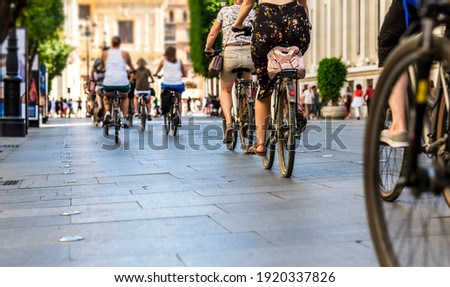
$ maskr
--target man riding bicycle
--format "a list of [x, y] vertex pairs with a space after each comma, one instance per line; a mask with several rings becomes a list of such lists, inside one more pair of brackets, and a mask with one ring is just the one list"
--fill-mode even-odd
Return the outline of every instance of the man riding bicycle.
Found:
[[111, 108], [110, 100], [112, 91], [116, 90], [120, 91], [121, 97], [121, 108], [124, 127], [128, 127], [128, 108], [129, 104], [128, 93], [130, 90], [130, 83], [128, 77], [126, 66], [128, 65], [134, 72], [134, 68], [129, 53], [120, 49], [121, 39], [117, 35], [112, 38], [110, 49], [102, 53], [102, 59], [105, 69], [104, 88], [105, 94], [103, 99], [104, 101], [105, 114], [104, 121], [104, 125], [108, 124], [111, 120], [111, 116], [110, 112]]

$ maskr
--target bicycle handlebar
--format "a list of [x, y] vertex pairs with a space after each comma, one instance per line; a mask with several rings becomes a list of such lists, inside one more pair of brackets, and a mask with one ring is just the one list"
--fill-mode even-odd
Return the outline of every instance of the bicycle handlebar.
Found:
[[222, 51], [222, 49], [216, 49], [218, 50], [214, 50], [214, 52], [210, 53], [204, 52], [205, 56], [208, 57], [213, 57], [221, 53]]
[[243, 28], [239, 28], [232, 26], [232, 29], [231, 30], [236, 33], [239, 32], [245, 32], [241, 35], [238, 36], [251, 36], [252, 32], [252, 26], [244, 26]]

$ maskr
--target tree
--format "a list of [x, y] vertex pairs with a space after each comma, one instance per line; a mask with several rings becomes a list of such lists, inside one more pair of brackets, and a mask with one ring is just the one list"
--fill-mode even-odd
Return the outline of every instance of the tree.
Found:
[[[27, 67], [29, 75], [28, 79], [30, 79], [33, 63], [39, 52], [44, 52], [44, 44], [60, 38], [60, 30], [64, 22], [63, 5], [62, 0], [28, 0], [28, 5], [23, 9], [18, 21], [22, 25], [27, 29]], [[50, 64], [48, 63], [42, 62], [45, 64]]]
[[71, 51], [69, 45], [65, 43], [64, 39], [60, 31], [58, 38], [53, 38], [46, 41], [42, 43], [39, 47], [38, 51], [40, 58], [41, 63], [45, 64], [47, 69], [48, 77], [48, 86], [49, 92], [51, 89], [51, 84], [53, 79], [57, 76], [61, 75], [65, 67], [66, 67], [67, 59]]
[[4, 41], [8, 35], [11, 28], [15, 24], [18, 17], [22, 9], [26, 6], [27, 2], [26, 0], [10, 0], [6, 1], [2, 0], [0, 2], [0, 19], [2, 19], [2, 25], [0, 25], [0, 44], [4, 42]]
[[331, 58], [326, 58], [322, 59], [319, 63], [317, 76], [318, 80], [318, 87], [320, 91], [322, 98], [326, 101], [332, 101], [333, 105], [337, 103], [340, 97], [340, 91], [342, 87], [346, 80], [347, 73], [347, 69], [344, 63], [339, 58], [333, 57]]
[[[191, 58], [193, 63], [194, 71], [199, 74], [205, 77], [211, 77], [208, 71], [209, 59], [204, 54], [204, 49], [207, 37], [209, 33], [210, 29], [214, 22], [221, 7], [221, 0], [189, 0], [189, 5], [191, 18], [190, 37], [190, 44]], [[221, 49], [221, 43], [220, 39], [216, 39], [213, 48], [216, 49]]]

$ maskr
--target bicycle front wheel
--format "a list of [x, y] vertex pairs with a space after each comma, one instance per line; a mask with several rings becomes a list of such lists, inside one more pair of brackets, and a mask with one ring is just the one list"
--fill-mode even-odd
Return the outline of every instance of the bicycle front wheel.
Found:
[[289, 97], [288, 93], [291, 89], [288, 87], [284, 87], [281, 91], [278, 100], [277, 125], [278, 129], [278, 158], [281, 172], [283, 177], [287, 178], [290, 177], [293, 171], [295, 155], [295, 136], [296, 132], [295, 130], [296, 108], [296, 104], [289, 101]]
[[[411, 154], [408, 148], [394, 148], [381, 142], [380, 137], [382, 130], [387, 129], [386, 122], [390, 119], [388, 101], [394, 86], [404, 74], [409, 74], [409, 90], [415, 92], [414, 73], [417, 61], [422, 57], [419, 53], [420, 37], [409, 39], [392, 52], [380, 77], [375, 92], [374, 101], [372, 111], [367, 123], [365, 139], [364, 160], [364, 178], [366, 207], [371, 234], [379, 261], [382, 266], [450, 266], [450, 210], [440, 195], [433, 192], [423, 187], [419, 194], [399, 181], [405, 174], [409, 158], [416, 157], [419, 166], [430, 168], [434, 167], [431, 154]], [[450, 64], [450, 53], [446, 52], [444, 47], [448, 47], [450, 42], [441, 38], [432, 37], [433, 56], [437, 62], [442, 60]], [[407, 104], [414, 102], [410, 96], [406, 102], [405, 114], [416, 115], [415, 104]], [[408, 126], [413, 127], [413, 117], [405, 116]], [[400, 201], [390, 203], [401, 193], [402, 197]]]

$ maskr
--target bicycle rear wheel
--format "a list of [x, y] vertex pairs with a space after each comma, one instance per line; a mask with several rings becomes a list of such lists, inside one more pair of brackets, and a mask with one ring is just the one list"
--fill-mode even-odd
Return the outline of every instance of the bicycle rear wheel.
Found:
[[246, 154], [249, 147], [253, 145], [254, 129], [254, 114], [253, 103], [249, 103], [246, 98], [242, 97], [239, 100], [239, 130], [240, 136], [239, 134], [240, 139], [241, 147], [244, 153]]
[[119, 132], [121, 123], [120, 122], [120, 116], [118, 111], [115, 111], [114, 114], [114, 124], [115, 130], [114, 139], [116, 144], [120, 143], [119, 142]]
[[[419, 166], [433, 167], [433, 161], [423, 154], [419, 155], [412, 155], [408, 149], [398, 149], [391, 148], [380, 141], [381, 131], [386, 128], [386, 122], [389, 117], [389, 109], [387, 105], [392, 89], [402, 75], [412, 69], [421, 56], [417, 53], [420, 37], [409, 39], [392, 52], [380, 77], [375, 92], [373, 108], [366, 127], [364, 158], [364, 175], [366, 207], [371, 234], [379, 261], [382, 266], [450, 266], [450, 210], [440, 195], [428, 190], [424, 190], [418, 194], [413, 192], [411, 188], [402, 186], [399, 182], [399, 178], [405, 174], [405, 167], [412, 156], [417, 156]], [[434, 56], [436, 60], [443, 59], [450, 64], [450, 54], [445, 51], [443, 44], [450, 45], [449, 41], [433, 37]], [[411, 115], [416, 114], [415, 105], [409, 105], [406, 112]], [[394, 203], [386, 201], [398, 196], [403, 189], [401, 200]], [[414, 126], [411, 118], [406, 117], [408, 121], [408, 126]]]
[[140, 126], [142, 131], [145, 131], [146, 125], [147, 116], [146, 107], [142, 105], [138, 106], [140, 107], [140, 122], [141, 122]]
[[164, 114], [164, 122], [165, 134], [168, 135], [170, 131], [170, 125], [171, 121], [170, 116], [172, 112], [173, 111], [170, 111]]
[[[232, 134], [232, 140], [230, 143], [226, 143], [227, 149], [231, 151], [234, 151], [237, 144], [238, 130], [236, 127], [236, 124], [234, 118], [233, 109], [231, 114], [232, 120], [233, 133]], [[226, 122], [225, 117], [222, 112], [222, 124], [224, 133], [226, 132], [227, 126]]]
[[273, 166], [274, 161], [275, 157], [275, 148], [276, 136], [276, 132], [273, 127], [273, 122], [272, 118], [269, 118], [268, 123], [268, 127], [266, 135], [265, 145], [266, 151], [266, 155], [262, 157], [263, 166], [267, 169], [271, 169]]
[[179, 114], [178, 107], [174, 107], [174, 111], [172, 115], [172, 128], [173, 136], [176, 136], [178, 128], [180, 122], [180, 118]]
[[281, 172], [283, 177], [287, 178], [290, 177], [293, 171], [295, 156], [295, 141], [296, 127], [295, 123], [296, 117], [296, 104], [289, 101], [288, 93], [290, 89], [288, 87], [284, 87], [280, 92], [278, 100], [277, 122], [278, 134], [278, 158]]

